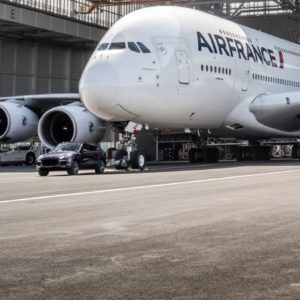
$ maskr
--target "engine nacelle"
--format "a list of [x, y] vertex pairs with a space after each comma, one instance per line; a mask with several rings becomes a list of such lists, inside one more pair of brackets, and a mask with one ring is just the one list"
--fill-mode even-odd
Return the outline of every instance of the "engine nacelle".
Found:
[[100, 119], [88, 112], [85, 107], [78, 103], [73, 103], [68, 105], [56, 107], [47, 111], [40, 120], [38, 126], [38, 135], [41, 141], [46, 147], [51, 148], [55, 147], [58, 144], [64, 142], [96, 143], [102, 140], [105, 133], [105, 123]]
[[24, 141], [34, 136], [36, 136], [37, 132], [38, 122], [38, 118], [36, 114], [30, 109], [23, 105], [8, 101], [3, 101], [5, 102], [0, 102], [0, 142], [5, 143], [11, 143], [15, 142]]

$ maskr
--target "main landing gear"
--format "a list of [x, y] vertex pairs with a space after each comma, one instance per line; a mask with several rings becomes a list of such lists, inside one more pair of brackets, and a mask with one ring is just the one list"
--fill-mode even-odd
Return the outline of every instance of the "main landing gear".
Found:
[[218, 162], [219, 160], [219, 152], [218, 148], [212, 147], [204, 147], [202, 148], [191, 148], [189, 151], [189, 162], [192, 163], [197, 163], [202, 162], [207, 163]]
[[236, 159], [238, 162], [245, 161], [266, 161], [271, 159], [272, 155], [271, 147], [269, 146], [246, 146], [240, 147], [239, 145], [236, 150]]
[[300, 159], [300, 145], [295, 145], [297, 144], [293, 145], [292, 152], [292, 158], [295, 159]]
[[[204, 137], [200, 137], [196, 145], [189, 150], [189, 159], [190, 163], [213, 163], [218, 162], [220, 158], [225, 152], [230, 155], [231, 159], [235, 158], [238, 162], [245, 161], [267, 161], [271, 159], [272, 155], [272, 144], [266, 145], [267, 144], [262, 144], [258, 141], [243, 141], [234, 144], [233, 141], [227, 142], [229, 143], [219, 141], [212, 143]], [[293, 158], [300, 158], [300, 146], [295, 145], [293, 149]]]
[[208, 138], [207, 136], [203, 136], [198, 133], [198, 136], [193, 136], [197, 139], [194, 142], [194, 147], [191, 148], [188, 153], [189, 162], [192, 163], [215, 163], [219, 161], [220, 154], [218, 148], [213, 146], [208, 146]]

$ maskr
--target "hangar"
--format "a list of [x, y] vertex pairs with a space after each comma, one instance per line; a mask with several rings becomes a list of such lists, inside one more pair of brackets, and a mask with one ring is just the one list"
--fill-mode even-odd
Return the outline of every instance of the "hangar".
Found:
[[55, 93], [74, 92], [78, 91], [78, 81], [85, 65], [93, 49], [105, 32], [122, 14], [116, 8], [103, 12], [97, 11], [87, 16], [73, 14], [76, 7], [87, 7], [88, 3], [84, 0], [78, 1], [29, 1], [0, 1], [0, 37], [1, 41], [0, 78], [0, 96], [5, 96], [44, 93]]
[[[76, 14], [77, 10], [88, 10], [90, 3], [84, 0], [49, 1], [43, 0], [38, 1], [26, 0], [0, 0], [0, 97], [27, 94], [77, 92], [80, 75], [93, 49], [110, 26], [125, 14], [148, 5], [152, 5], [151, 1], [128, 1], [124, 4], [120, 1], [112, 1], [114, 5], [98, 7], [89, 14]], [[206, 1], [202, 0], [192, 1], [176, 1], [176, 5], [186, 6], [205, 11], [233, 20], [237, 22], [298, 43], [300, 30], [299, 0], [264, 1], [254, 0], [256, 1], [218, 0]], [[172, 4], [172, 1], [159, 1], [160, 3]]]
[[[125, 172], [112, 172], [106, 176], [66, 176], [59, 174], [45, 180], [29, 169], [14, 167], [0, 170], [0, 299], [299, 299], [300, 286], [299, 233], [300, 224], [299, 181], [299, 161], [282, 160], [277, 162], [223, 163], [210, 165], [164, 164], [153, 164], [148, 171], [123, 176]], [[85, 15], [75, 14], [79, 10], [90, 10], [87, 1], [50, 0], [40, 1], [27, 0], [6, 1], [0, 0], [0, 96], [23, 94], [57, 92], [76, 92], [80, 74], [92, 50], [108, 27], [124, 14], [139, 7], [141, 3], [100, 7]], [[298, 1], [191, 1], [179, 4], [208, 11], [297, 42], [299, 35]]]
[[[300, 37], [299, 12], [299, 1], [257, 1], [218, 0], [206, 1], [202, 0], [192, 1], [183, 0], [171, 1], [150, 0], [114, 1], [107, 1], [90, 9], [91, 5], [90, 1], [81, 0], [51, 1], [42, 0], [38, 1], [26, 0], [0, 0], [0, 97], [19, 95], [55, 93], [78, 93], [78, 84], [81, 74], [90, 55], [95, 47], [106, 31], [121, 17], [133, 11], [146, 6], [157, 4], [163, 5], [167, 4], [184, 6], [205, 11], [271, 34], [297, 43]], [[147, 134], [139, 138], [139, 143], [147, 146], [153, 154], [151, 158], [159, 159], [157, 140], [153, 140], [153, 136]], [[174, 158], [174, 145], [170, 146], [169, 140], [173, 137], [167, 136], [168, 141], [162, 138], [161, 145], [168, 145], [159, 158], [166, 159]], [[117, 136], [109, 136], [108, 139], [117, 140]], [[180, 136], [179, 141], [186, 140]]]

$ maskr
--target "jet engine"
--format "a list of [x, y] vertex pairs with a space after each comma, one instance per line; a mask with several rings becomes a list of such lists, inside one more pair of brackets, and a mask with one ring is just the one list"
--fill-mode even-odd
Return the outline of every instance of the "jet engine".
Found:
[[17, 142], [26, 140], [36, 135], [38, 124], [38, 118], [36, 114], [31, 110], [22, 104], [20, 104], [8, 101], [3, 101], [5, 102], [0, 102], [0, 142], [9, 143]]
[[51, 148], [62, 142], [98, 143], [102, 139], [105, 133], [105, 123], [100, 119], [96, 117], [89, 112], [79, 103], [73, 103], [68, 105], [52, 108], [45, 113], [40, 120], [38, 126], [38, 135], [41, 141], [46, 147]]

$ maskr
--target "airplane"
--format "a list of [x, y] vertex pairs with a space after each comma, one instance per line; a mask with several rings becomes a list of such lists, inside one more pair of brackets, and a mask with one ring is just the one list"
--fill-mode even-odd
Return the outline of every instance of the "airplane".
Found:
[[[251, 141], [252, 147], [238, 147], [237, 160], [245, 160], [251, 150], [251, 159], [270, 159], [269, 148], [258, 145], [258, 140], [279, 137], [300, 137], [300, 83], [299, 70], [300, 46], [290, 42], [213, 15], [189, 8], [170, 6], [155, 6], [135, 11], [123, 17], [109, 29], [96, 48], [86, 66], [79, 83], [79, 93], [72, 96], [56, 95], [53, 103], [51, 95], [29, 96], [0, 103], [0, 139], [4, 140], [7, 135], [5, 129], [7, 124], [19, 120], [18, 135], [23, 131], [24, 123], [37, 122], [28, 112], [38, 107], [38, 135], [43, 144], [50, 147], [63, 140], [83, 141], [102, 138], [105, 124], [111, 123], [122, 132], [129, 123], [141, 124], [147, 129], [170, 130], [182, 130], [199, 133], [199, 147], [190, 149], [189, 158], [191, 162], [204, 161], [218, 161], [218, 152], [217, 148], [206, 147], [202, 140], [208, 136], [246, 138]], [[135, 167], [144, 164], [144, 153], [136, 151], [132, 155]], [[295, 145], [293, 149], [293, 158], [300, 158], [300, 147]], [[58, 106], [48, 109], [49, 106], [80, 100], [82, 102]], [[122, 151], [123, 161], [130, 160], [130, 153]], [[26, 122], [22, 117], [21, 111], [27, 109]], [[10, 102], [13, 107], [8, 110], [5, 106]], [[46, 107], [40, 108], [44, 100]], [[17, 119], [15, 111], [20, 111]]]

